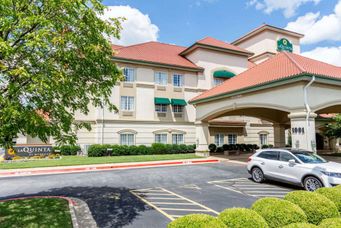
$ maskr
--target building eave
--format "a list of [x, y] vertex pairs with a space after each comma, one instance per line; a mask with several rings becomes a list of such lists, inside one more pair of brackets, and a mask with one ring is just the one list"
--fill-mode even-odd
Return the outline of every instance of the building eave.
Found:
[[240, 55], [244, 56], [249, 57], [255, 54], [251, 52], [246, 52], [229, 49], [227, 48], [223, 48], [211, 45], [203, 44], [199, 43], [195, 43], [188, 48], [181, 52], [180, 55], [184, 56], [194, 51], [195, 49], [200, 48], [206, 49], [210, 50], [223, 52], [231, 54]]

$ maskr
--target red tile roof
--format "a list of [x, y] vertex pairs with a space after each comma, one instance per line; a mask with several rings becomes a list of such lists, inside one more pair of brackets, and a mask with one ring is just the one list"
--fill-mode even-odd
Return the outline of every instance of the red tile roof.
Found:
[[127, 46], [116, 49], [117, 52], [114, 57], [132, 60], [144, 61], [169, 65], [173, 65], [183, 67], [194, 68], [200, 70], [202, 69], [184, 57], [179, 55], [182, 51], [186, 49], [185, 47], [157, 42], [152, 41], [135, 45]]
[[319, 75], [334, 78], [341, 79], [341, 67], [334, 66], [329, 64], [291, 53], [281, 52], [275, 56], [253, 67], [230, 79], [226, 81], [222, 84], [204, 92], [191, 100], [191, 102], [194, 102], [219, 95], [225, 94], [243, 89], [249, 88], [275, 81], [287, 78], [293, 77], [293, 76], [305, 73]]
[[111, 45], [113, 50], [115, 50], [123, 47], [125, 46], [119, 45], [111, 44], [113, 45]]
[[225, 49], [233, 50], [234, 51], [241, 52], [249, 54], [254, 54], [244, 49], [239, 47], [228, 43], [226, 42], [221, 41], [211, 37], [206, 37], [196, 42], [197, 44], [201, 44], [206, 45], [217, 47]]

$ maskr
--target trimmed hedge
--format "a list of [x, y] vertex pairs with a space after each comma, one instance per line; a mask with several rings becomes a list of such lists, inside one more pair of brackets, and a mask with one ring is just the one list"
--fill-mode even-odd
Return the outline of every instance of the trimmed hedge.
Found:
[[209, 144], [208, 149], [211, 153], [217, 152], [218, 153], [222, 153], [225, 151], [236, 151], [247, 152], [251, 152], [251, 151], [259, 149], [259, 146], [256, 144], [225, 144], [218, 148], [216, 144]]
[[325, 219], [320, 223], [319, 227], [322, 228], [340, 228], [341, 226], [341, 218], [328, 218], [330, 219]]
[[196, 148], [195, 145], [188, 145], [180, 144], [182, 145], [172, 144], [166, 144], [156, 143], [151, 146], [138, 145], [140, 146], [112, 145], [107, 144], [103, 145], [95, 144], [90, 146], [88, 150], [88, 157], [114, 156], [135, 155], [141, 155], [164, 154], [169, 154], [190, 153], [194, 153]]
[[315, 224], [303, 223], [295, 223], [282, 227], [285, 228], [316, 228], [319, 226], [313, 225]]
[[254, 210], [265, 219], [269, 226], [275, 228], [280, 227], [294, 223], [303, 222], [307, 222], [307, 217], [302, 209], [298, 206], [288, 201], [276, 198], [265, 198], [257, 200], [252, 206], [253, 211]]
[[77, 155], [77, 152], [81, 151], [81, 150], [80, 146], [72, 145], [65, 145], [58, 147], [54, 147], [53, 149], [54, 151], [59, 150], [61, 155]]
[[268, 224], [266, 223], [265, 219], [256, 212], [250, 209], [242, 208], [231, 208], [225, 210], [219, 214], [218, 219], [222, 221], [228, 227], [234, 227], [253, 228], [267, 228]]
[[216, 218], [212, 216], [205, 214], [191, 214], [179, 218], [173, 221], [166, 226], [169, 228], [219, 228], [227, 228], [227, 226], [222, 222]]
[[302, 191], [297, 191], [291, 192], [286, 195], [284, 199], [289, 201], [299, 206], [305, 213], [307, 216], [309, 224], [310, 223], [318, 225], [323, 219], [339, 217], [340, 215], [336, 206], [333, 202], [326, 197], [320, 194], [314, 192]]
[[328, 188], [324, 187], [316, 190], [315, 192], [322, 195], [326, 197], [332, 201], [334, 202], [334, 203], [337, 207], [340, 213], [341, 213], [341, 188]]

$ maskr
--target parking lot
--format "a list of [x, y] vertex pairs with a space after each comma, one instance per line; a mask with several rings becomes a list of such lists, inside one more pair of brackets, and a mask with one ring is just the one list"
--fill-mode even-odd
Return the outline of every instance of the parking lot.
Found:
[[36, 176], [27, 177], [5, 178], [0, 180], [0, 197], [4, 198], [34, 195], [58, 195], [74, 197], [81, 199], [87, 203], [95, 221], [99, 227], [165, 227], [171, 221], [186, 214], [201, 213], [216, 215], [226, 208], [235, 207], [249, 207], [257, 199], [268, 196], [281, 198], [288, 192], [296, 189], [289, 186], [281, 185], [274, 183], [257, 184], [248, 179], [249, 175], [245, 169], [245, 165], [228, 162], [223, 162], [215, 164], [193, 165], [166, 167], [94, 172], [71, 174]]

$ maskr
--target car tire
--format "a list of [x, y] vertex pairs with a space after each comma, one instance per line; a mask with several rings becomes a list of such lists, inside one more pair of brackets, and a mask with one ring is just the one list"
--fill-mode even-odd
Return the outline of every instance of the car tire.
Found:
[[305, 190], [310, 191], [314, 191], [318, 189], [318, 188], [322, 188], [323, 187], [323, 183], [317, 178], [313, 176], [309, 176], [305, 178], [303, 182], [303, 187], [304, 185]]
[[260, 168], [256, 167], [255, 167], [253, 168], [252, 168], [251, 172], [252, 180], [257, 183], [261, 183], [265, 181], [264, 173], [263, 172]]

